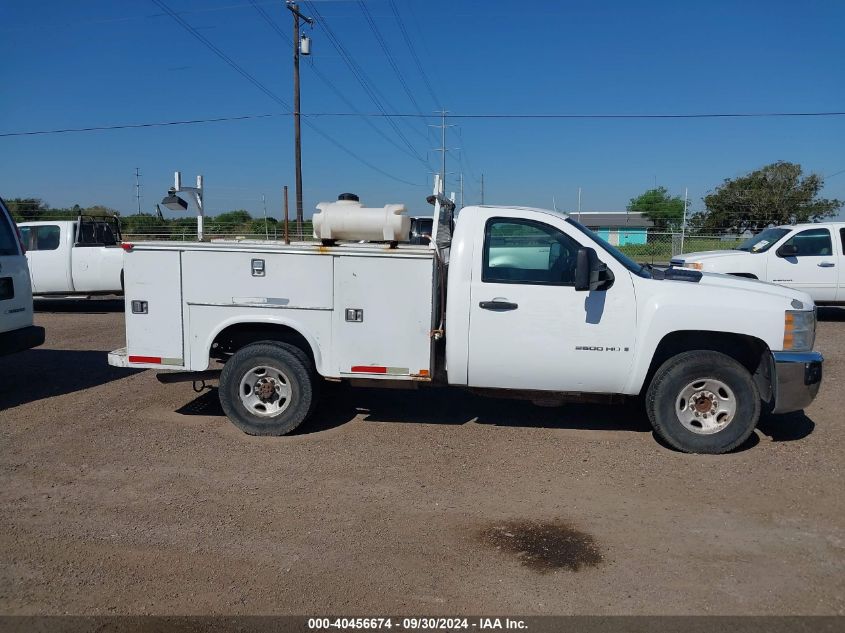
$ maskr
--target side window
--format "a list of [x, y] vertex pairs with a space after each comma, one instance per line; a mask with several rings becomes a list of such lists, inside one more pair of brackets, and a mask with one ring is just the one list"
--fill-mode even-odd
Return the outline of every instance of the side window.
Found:
[[97, 238], [97, 233], [95, 224], [90, 221], [83, 220], [80, 225], [78, 236], [77, 246], [92, 246], [99, 245]]
[[833, 254], [831, 237], [828, 229], [821, 228], [805, 230], [795, 235], [787, 241], [784, 245], [794, 245], [797, 249], [796, 257], [805, 256], [829, 256]]
[[60, 239], [60, 228], [56, 225], [43, 225], [34, 227], [35, 230], [35, 238], [33, 241], [33, 250], [45, 251], [46, 250], [55, 250], [59, 247]]
[[487, 221], [483, 255], [482, 281], [486, 283], [509, 283], [563, 285], [574, 285], [575, 269], [579, 244], [560, 230], [540, 222], [509, 218], [494, 218]]
[[21, 241], [27, 251], [34, 249], [31, 243], [32, 231], [32, 227], [18, 227], [21, 235]]
[[19, 249], [17, 236], [15, 233], [15, 226], [6, 215], [5, 209], [0, 206], [0, 256], [14, 256], [19, 255]]
[[845, 228], [841, 228], [843, 229], [840, 229], [840, 237], [841, 243], [842, 253], [845, 254]]

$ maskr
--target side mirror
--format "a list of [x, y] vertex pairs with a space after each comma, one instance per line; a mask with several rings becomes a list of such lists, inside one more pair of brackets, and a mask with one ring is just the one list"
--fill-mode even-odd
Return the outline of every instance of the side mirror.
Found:
[[789, 257], [793, 257], [798, 255], [798, 247], [794, 244], [788, 243], [781, 246], [776, 252], [776, 256], [784, 258]]
[[607, 267], [607, 265], [600, 261], [596, 252], [593, 248], [583, 247], [577, 251], [575, 278], [575, 291], [605, 290], [611, 287], [614, 280], [613, 273]]

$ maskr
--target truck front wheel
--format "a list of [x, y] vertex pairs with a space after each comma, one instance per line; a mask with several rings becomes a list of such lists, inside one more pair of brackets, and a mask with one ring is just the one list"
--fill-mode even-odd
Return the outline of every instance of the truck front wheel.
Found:
[[700, 350], [678, 354], [666, 361], [656, 372], [647, 392], [646, 407], [649, 418], [656, 433], [671, 446], [684, 452], [718, 454], [730, 451], [742, 444], [752, 433], [758, 422], [761, 406], [759, 392], [748, 370], [732, 358], [719, 352]]
[[220, 402], [227, 416], [238, 428], [250, 435], [278, 436], [290, 433], [306, 419], [311, 410], [314, 394], [312, 373], [299, 356], [277, 344], [263, 342], [245, 346], [236, 352], [226, 363], [221, 373], [219, 391]]

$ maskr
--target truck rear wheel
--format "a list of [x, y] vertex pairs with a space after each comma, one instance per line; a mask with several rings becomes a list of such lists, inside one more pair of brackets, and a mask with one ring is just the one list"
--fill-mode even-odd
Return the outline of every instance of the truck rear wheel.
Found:
[[655, 432], [671, 446], [684, 452], [718, 454], [733, 450], [747, 440], [757, 425], [761, 408], [760, 395], [749, 371], [734, 359], [719, 352], [701, 350], [682, 353], [667, 360], [657, 371], [648, 389], [645, 407]]
[[226, 415], [239, 428], [249, 435], [278, 436], [290, 433], [306, 419], [311, 411], [314, 394], [312, 373], [298, 355], [280, 345], [267, 342], [262, 342], [248, 345], [240, 349], [227, 361], [221, 373], [219, 392], [220, 401]]

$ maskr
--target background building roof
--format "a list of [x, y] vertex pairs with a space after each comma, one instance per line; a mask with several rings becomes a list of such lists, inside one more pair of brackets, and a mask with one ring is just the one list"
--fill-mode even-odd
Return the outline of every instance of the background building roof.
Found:
[[570, 212], [570, 216], [579, 221], [584, 225], [590, 228], [597, 227], [623, 228], [627, 227], [634, 228], [652, 228], [653, 222], [646, 218], [639, 212], [628, 213], [624, 212], [579, 212]]

